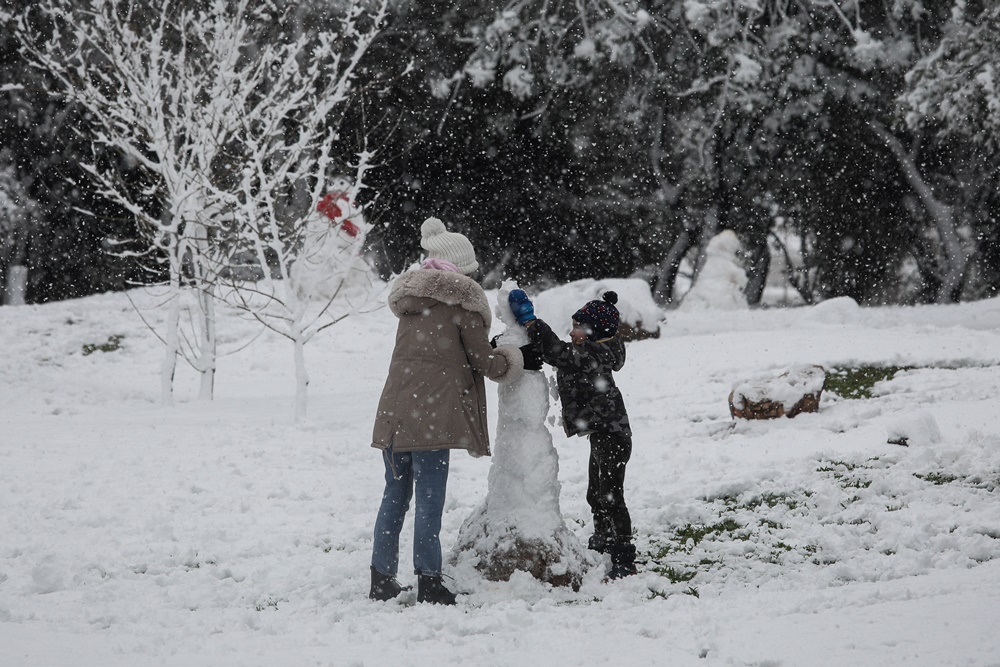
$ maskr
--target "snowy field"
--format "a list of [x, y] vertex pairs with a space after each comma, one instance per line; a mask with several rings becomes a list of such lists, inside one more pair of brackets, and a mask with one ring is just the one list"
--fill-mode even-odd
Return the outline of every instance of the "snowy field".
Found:
[[[121, 293], [51, 304], [0, 308], [0, 666], [133, 667], [137, 666], [624, 665], [890, 666], [1000, 665], [1000, 299], [945, 307], [860, 309], [844, 299], [788, 310], [671, 312], [659, 339], [628, 344], [629, 361], [618, 376], [636, 433], [626, 488], [642, 563], [639, 576], [605, 584], [603, 562], [591, 569], [578, 592], [546, 587], [526, 575], [495, 584], [464, 571], [450, 571], [462, 596], [456, 608], [368, 601], [370, 535], [382, 488], [380, 455], [369, 447], [372, 420], [390, 356], [396, 319], [385, 308], [344, 320], [305, 348], [311, 378], [308, 421], [294, 425], [292, 345], [270, 334], [251, 340], [253, 326], [223, 313], [221, 358], [214, 403], [198, 402], [195, 372], [179, 366], [175, 407], [158, 406], [161, 347]], [[871, 398], [850, 400], [825, 392], [819, 413], [768, 422], [732, 422], [726, 397], [736, 382], [798, 363], [818, 363], [830, 368], [875, 365], [907, 368], [875, 386]], [[585, 542], [591, 527], [585, 496], [587, 443], [552, 429], [560, 457], [561, 507], [570, 528]], [[490, 461], [455, 453], [442, 542], [449, 551], [462, 523], [484, 497]], [[415, 583], [409, 567], [412, 527], [408, 521], [401, 551], [403, 584]], [[906, 447], [886, 442], [901, 433], [910, 438]]]

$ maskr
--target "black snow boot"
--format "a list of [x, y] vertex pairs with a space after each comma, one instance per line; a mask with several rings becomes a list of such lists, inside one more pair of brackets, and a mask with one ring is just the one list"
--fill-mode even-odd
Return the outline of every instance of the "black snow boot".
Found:
[[610, 544], [610, 538], [605, 535], [595, 533], [588, 538], [588, 549], [604, 554], [608, 553]]
[[418, 590], [417, 601], [421, 603], [425, 602], [434, 604], [451, 605], [456, 605], [456, 594], [448, 590], [443, 584], [441, 576], [436, 576], [418, 575]]
[[387, 601], [395, 598], [403, 591], [411, 590], [412, 587], [408, 586], [404, 587], [393, 577], [381, 573], [373, 566], [371, 566], [371, 586], [369, 596], [370, 599], [380, 601]]
[[612, 566], [607, 576], [609, 579], [613, 580], [637, 574], [635, 563], [636, 549], [634, 545], [629, 543], [610, 544], [609, 549], [612, 562]]

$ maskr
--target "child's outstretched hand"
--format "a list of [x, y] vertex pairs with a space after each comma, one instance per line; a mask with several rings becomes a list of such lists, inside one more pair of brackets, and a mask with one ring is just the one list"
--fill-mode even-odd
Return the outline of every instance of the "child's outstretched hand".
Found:
[[527, 294], [522, 289], [515, 289], [510, 292], [508, 296], [508, 301], [512, 311], [518, 323], [523, 326], [536, 318], [533, 311], [533, 305]]

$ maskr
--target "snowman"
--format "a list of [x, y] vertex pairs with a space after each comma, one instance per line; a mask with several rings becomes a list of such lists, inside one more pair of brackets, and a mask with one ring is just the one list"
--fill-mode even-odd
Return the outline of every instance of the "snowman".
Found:
[[[515, 571], [525, 571], [542, 581], [558, 586], [570, 586], [575, 590], [579, 588], [583, 574], [590, 562], [584, 547], [566, 525], [559, 507], [558, 456], [545, 423], [549, 406], [549, 385], [542, 371], [525, 371], [519, 380], [498, 386], [498, 421], [492, 464], [489, 472], [487, 494], [483, 502], [463, 524], [452, 559], [458, 566], [468, 562], [490, 581], [508, 580]], [[508, 280], [500, 287], [496, 315], [507, 327], [497, 340], [497, 345], [525, 345], [529, 342], [526, 332], [516, 321], [507, 301], [509, 292], [518, 288], [516, 282]]]
[[371, 284], [370, 268], [361, 254], [365, 238], [371, 227], [364, 219], [362, 208], [355, 205], [349, 178], [341, 176], [332, 180], [326, 194], [318, 202], [316, 208], [307, 218], [304, 226], [301, 250], [291, 269], [291, 278], [301, 298], [328, 301], [340, 297], [349, 299], [358, 289], [368, 289]]
[[725, 230], [711, 239], [706, 249], [705, 262], [693, 286], [683, 299], [679, 307], [680, 311], [711, 310], [744, 310], [749, 308], [744, 290], [747, 283], [746, 273], [740, 263], [741, 242], [732, 230]]

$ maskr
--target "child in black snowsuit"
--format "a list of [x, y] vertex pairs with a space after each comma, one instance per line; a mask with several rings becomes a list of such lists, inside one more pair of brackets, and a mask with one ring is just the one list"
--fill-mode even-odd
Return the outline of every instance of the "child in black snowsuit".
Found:
[[601, 300], [590, 301], [573, 315], [572, 345], [560, 340], [545, 322], [535, 317], [531, 301], [523, 290], [512, 290], [508, 299], [512, 310], [545, 362], [555, 367], [565, 432], [569, 436], [589, 436], [591, 446], [587, 498], [593, 514], [594, 532], [588, 543], [589, 548], [612, 556], [612, 568], [607, 576], [614, 579], [636, 573], [631, 520], [623, 492], [626, 465], [630, 458], [632, 446], [630, 425], [621, 392], [615, 384], [612, 373], [621, 369], [625, 362], [625, 344], [616, 336], [620, 320], [615, 292], [606, 292]]

